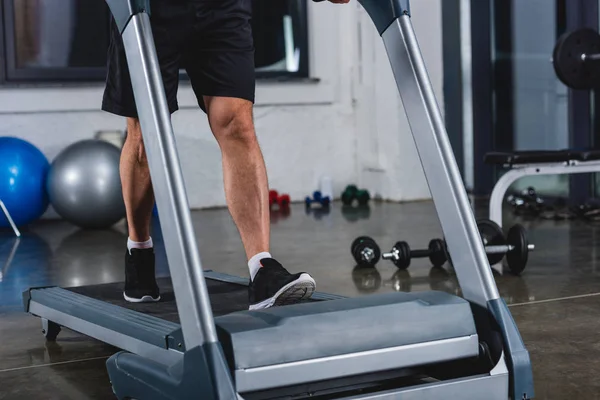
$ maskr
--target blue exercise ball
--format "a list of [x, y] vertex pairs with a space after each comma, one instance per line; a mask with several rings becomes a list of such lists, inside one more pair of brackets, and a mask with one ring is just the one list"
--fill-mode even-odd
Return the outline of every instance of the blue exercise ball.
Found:
[[[0, 199], [5, 205], [15, 224], [19, 226], [26, 225], [40, 218], [47, 209], [49, 204], [46, 188], [46, 181], [49, 168], [49, 162], [42, 152], [29, 142], [15, 137], [0, 137]], [[9, 221], [0, 210], [0, 227], [10, 227]]]
[[66, 147], [53, 161], [47, 178], [47, 188], [51, 204], [58, 214], [66, 220], [84, 229], [107, 229], [125, 217], [125, 207], [122, 194], [119, 167], [121, 150], [112, 144], [99, 140], [84, 140]]

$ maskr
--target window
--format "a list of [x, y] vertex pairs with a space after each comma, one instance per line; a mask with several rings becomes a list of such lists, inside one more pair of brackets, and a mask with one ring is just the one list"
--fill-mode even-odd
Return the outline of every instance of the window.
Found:
[[258, 75], [263, 77], [270, 76], [293, 76], [308, 77], [308, 46], [306, 20], [306, 0], [253, 0], [253, 27], [255, 47], [255, 63]]
[[[73, 81], [102, 82], [105, 76], [106, 56], [109, 43], [109, 25], [110, 13], [104, 1], [98, 0], [0, 0], [2, 7], [0, 11], [0, 57], [3, 61], [0, 66], [0, 82], [17, 83], [59, 83]], [[308, 77], [308, 44], [306, 22], [306, 5], [304, 0], [253, 0], [253, 26], [256, 54], [255, 60], [258, 78]]]
[[108, 29], [109, 13], [108, 8], [103, 1], [75, 0], [5, 0], [3, 24], [5, 40], [5, 80], [17, 82], [32, 81], [47, 81], [99, 80], [105, 76], [106, 55], [108, 44]]

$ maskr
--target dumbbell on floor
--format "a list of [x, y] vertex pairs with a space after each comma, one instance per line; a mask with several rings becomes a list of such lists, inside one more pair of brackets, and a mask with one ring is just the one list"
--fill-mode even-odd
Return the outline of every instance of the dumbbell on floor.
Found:
[[[479, 220], [477, 224], [490, 265], [493, 265], [501, 262], [505, 255], [508, 267], [513, 274], [518, 275], [525, 269], [528, 259], [528, 253], [535, 250], [535, 246], [528, 242], [526, 231], [521, 225], [517, 224], [510, 228], [510, 229], [505, 239], [502, 229], [497, 224], [490, 220]], [[409, 267], [412, 258], [429, 258], [433, 266], [438, 267], [442, 266], [448, 259], [447, 246], [444, 240], [438, 239], [432, 239], [427, 250], [411, 250], [407, 242], [397, 242], [389, 253], [382, 254], [382, 259], [386, 260], [390, 260], [400, 269], [405, 269]]]
[[501, 227], [491, 220], [483, 219], [477, 221], [477, 226], [483, 241], [488, 260], [491, 266], [501, 262], [506, 255], [506, 263], [508, 267], [513, 274], [518, 275], [524, 270], [527, 264], [529, 252], [535, 250], [535, 245], [529, 243], [526, 230], [522, 225], [516, 224], [510, 228], [505, 238]]
[[281, 195], [275, 190], [270, 190], [269, 193], [269, 204], [271, 208], [276, 205], [281, 209], [284, 209], [289, 208], [291, 200], [289, 195], [287, 194], [281, 194]]
[[429, 258], [433, 266], [438, 267], [443, 265], [447, 260], [444, 240], [438, 239], [432, 239], [429, 244], [428, 249], [422, 250], [411, 250], [407, 242], [400, 241], [396, 243], [389, 253], [382, 254], [382, 259], [387, 260], [391, 260], [394, 265], [400, 269], [405, 269], [409, 267], [412, 259], [415, 258]]
[[313, 194], [312, 198], [307, 196], [305, 200], [306, 207], [310, 207], [316, 204], [319, 205], [324, 208], [329, 207], [331, 200], [329, 196], [322, 196], [322, 193], [319, 191], [315, 191]]
[[379, 247], [375, 241], [371, 238], [366, 236], [362, 236], [357, 238], [352, 242], [351, 249], [351, 253], [358, 266], [365, 267], [374, 267], [379, 261], [381, 256], [381, 252]]
[[369, 203], [370, 197], [370, 193], [366, 190], [359, 190], [356, 185], [348, 185], [345, 189], [341, 196], [342, 203], [345, 205], [352, 205], [356, 199], [359, 206], [363, 206]]

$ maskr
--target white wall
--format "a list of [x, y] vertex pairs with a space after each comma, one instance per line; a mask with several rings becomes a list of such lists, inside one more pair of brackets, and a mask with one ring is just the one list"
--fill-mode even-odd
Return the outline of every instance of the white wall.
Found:
[[[362, 64], [358, 78], [357, 103], [357, 159], [360, 181], [383, 198], [396, 201], [406, 201], [430, 198], [429, 192], [415, 146], [383, 44], [365, 11], [358, 12], [358, 19], [362, 54], [358, 58]], [[443, 112], [443, 68], [441, 0], [423, 0], [411, 2], [412, 19], [433, 87], [439, 102], [439, 107]]]
[[[429, 194], [382, 43], [366, 14], [358, 5], [340, 6], [307, 2], [309, 6], [311, 75], [321, 80], [317, 83], [258, 83], [255, 116], [258, 135], [267, 164], [271, 187], [291, 194], [293, 199], [299, 200], [316, 188], [321, 175], [326, 174], [333, 178], [335, 193], [339, 193], [347, 183], [357, 182], [385, 199], [400, 201], [428, 198]], [[51, 161], [63, 147], [76, 141], [92, 137], [97, 130], [124, 129], [124, 120], [99, 110], [103, 87], [96, 85], [86, 87], [0, 88], [0, 136], [10, 135], [25, 138], [40, 148]], [[188, 86], [182, 84], [179, 95], [180, 111], [174, 114], [173, 122], [191, 206], [197, 208], [224, 205], [220, 152], [209, 130], [204, 114], [198, 110], [192, 91]], [[442, 111], [442, 97], [441, 0], [420, 0], [412, 3], [413, 21]]]

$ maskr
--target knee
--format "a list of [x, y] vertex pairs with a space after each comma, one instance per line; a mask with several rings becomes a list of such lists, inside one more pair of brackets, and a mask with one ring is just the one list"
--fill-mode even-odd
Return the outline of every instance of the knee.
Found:
[[210, 123], [213, 133], [220, 144], [225, 144], [236, 143], [246, 145], [250, 145], [256, 142], [255, 132], [251, 113], [246, 110], [232, 109], [234, 110], [224, 110], [212, 115]]
[[134, 156], [136, 160], [140, 163], [146, 163], [147, 161], [140, 124], [138, 119], [128, 118], [127, 125], [127, 132], [126, 145], [123, 150]]

